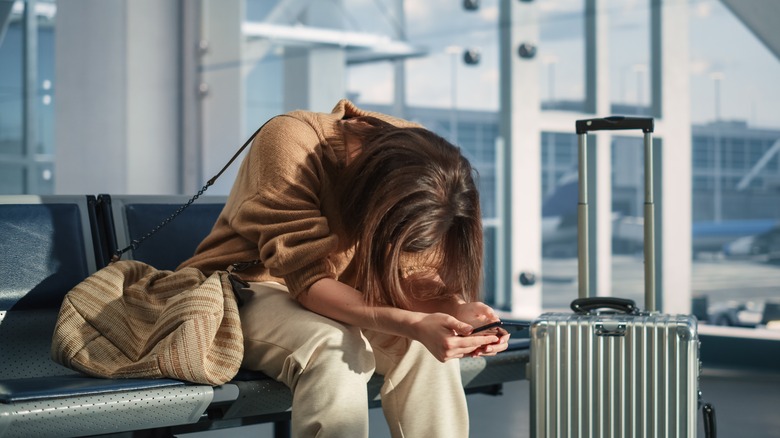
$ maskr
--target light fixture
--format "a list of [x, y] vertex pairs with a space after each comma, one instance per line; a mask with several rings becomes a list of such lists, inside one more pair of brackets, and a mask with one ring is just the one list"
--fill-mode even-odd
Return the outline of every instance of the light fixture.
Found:
[[463, 0], [463, 8], [468, 11], [475, 11], [479, 9], [480, 5], [480, 0]]
[[535, 57], [537, 50], [536, 46], [531, 43], [522, 43], [518, 48], [518, 54], [521, 58], [526, 59], [531, 59]]
[[478, 49], [465, 49], [463, 52], [463, 60], [466, 65], [478, 65], [481, 59], [481, 54]]

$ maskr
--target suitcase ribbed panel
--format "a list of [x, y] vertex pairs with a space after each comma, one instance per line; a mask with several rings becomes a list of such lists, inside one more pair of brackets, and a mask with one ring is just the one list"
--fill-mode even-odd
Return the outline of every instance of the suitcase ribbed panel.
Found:
[[[691, 316], [651, 315], [636, 316], [622, 315], [598, 315], [544, 314], [534, 323], [531, 330], [531, 429], [533, 437], [656, 438], [695, 437], [699, 366], [696, 322]], [[608, 330], [621, 324], [622, 335], [598, 335], [599, 324]]]

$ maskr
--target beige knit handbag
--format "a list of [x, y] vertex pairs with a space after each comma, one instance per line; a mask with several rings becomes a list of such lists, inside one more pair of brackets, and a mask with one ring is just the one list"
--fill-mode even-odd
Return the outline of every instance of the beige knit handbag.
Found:
[[92, 376], [111, 378], [171, 378], [203, 384], [220, 385], [232, 379], [239, 369], [243, 356], [243, 340], [236, 299], [226, 271], [219, 271], [207, 277], [197, 269], [185, 268], [175, 272], [158, 270], [144, 263], [136, 261], [118, 261], [100, 270], [80, 283], [66, 295], [61, 307], [52, 342], [52, 358], [58, 363]]
[[218, 271], [207, 277], [196, 268], [184, 268], [175, 272], [160, 270], [139, 261], [121, 261], [121, 256], [130, 249], [134, 249], [173, 220], [209, 188], [239, 156], [264, 127], [267, 122], [251, 135], [221, 170], [204, 185], [196, 195], [148, 233], [125, 248], [117, 250], [110, 264], [87, 278], [67, 293], [61, 306], [52, 341], [51, 354], [53, 360], [65, 366], [93, 376], [112, 378], [171, 378], [197, 383], [220, 385], [232, 379], [238, 371], [243, 358], [243, 339], [238, 310], [237, 289], [249, 286], [233, 273], [260, 261], [234, 263], [227, 271]]

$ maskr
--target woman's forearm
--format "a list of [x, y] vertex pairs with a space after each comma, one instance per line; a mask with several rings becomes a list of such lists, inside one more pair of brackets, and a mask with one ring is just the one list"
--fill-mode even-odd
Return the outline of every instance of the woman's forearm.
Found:
[[412, 308], [416, 311], [427, 313], [438, 313], [436, 312], [444, 313], [455, 316], [459, 305], [466, 302], [459, 296], [453, 295], [445, 298], [426, 300], [412, 300]]
[[305, 292], [296, 298], [306, 308], [316, 313], [350, 325], [412, 339], [420, 342], [440, 361], [472, 355], [479, 349], [492, 348], [488, 345], [499, 342], [498, 336], [469, 336], [473, 327], [469, 324], [453, 316], [440, 312], [429, 313], [415, 310], [407, 310], [386, 306], [370, 306], [366, 304], [361, 293], [353, 288], [335, 280], [326, 278], [317, 281]]
[[411, 328], [423, 318], [424, 314], [418, 311], [411, 311], [385, 306], [370, 306], [366, 304], [361, 293], [353, 288], [334, 279], [324, 278], [314, 283], [308, 291], [298, 296], [298, 301], [309, 310], [322, 315], [351, 325], [400, 336], [414, 338]]

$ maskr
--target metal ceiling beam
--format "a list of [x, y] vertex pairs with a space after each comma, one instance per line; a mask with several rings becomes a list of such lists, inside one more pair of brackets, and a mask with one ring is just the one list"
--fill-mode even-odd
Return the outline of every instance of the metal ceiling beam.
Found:
[[[25, 8], [25, 1], [0, 0], [0, 46], [1, 46], [8, 27], [11, 22], [17, 22], [23, 20]], [[36, 19], [37, 28], [48, 27], [52, 27], [57, 9], [56, 5], [52, 3], [33, 3]]]
[[13, 6], [13, 2], [7, 1], [0, 1], [0, 45], [1, 47], [7, 29], [10, 21], [11, 11]]
[[763, 155], [750, 170], [740, 181], [737, 186], [737, 191], [741, 191], [748, 187], [752, 181], [766, 166], [772, 158], [780, 152], [780, 139], [778, 139]]
[[[310, 4], [311, 0], [281, 0], [268, 14], [264, 19], [264, 23], [270, 23], [287, 24], [296, 22], [303, 12]], [[242, 57], [246, 60], [253, 60], [253, 62], [243, 64], [242, 69], [242, 75], [246, 76], [256, 63], [266, 56], [272, 45], [270, 41], [254, 39], [245, 42]]]
[[721, 0], [724, 5], [733, 12], [759, 40], [780, 60], [780, 33], [778, 29], [777, 21], [780, 16], [780, 2], [776, 0]]
[[347, 63], [351, 64], [398, 59], [427, 55], [427, 50], [383, 35], [359, 32], [354, 32], [299, 25], [292, 26], [255, 22], [245, 22], [242, 26], [243, 35], [251, 41], [256, 40], [275, 42], [287, 46], [291, 45], [308, 47], [327, 46], [344, 48], [347, 52]]

